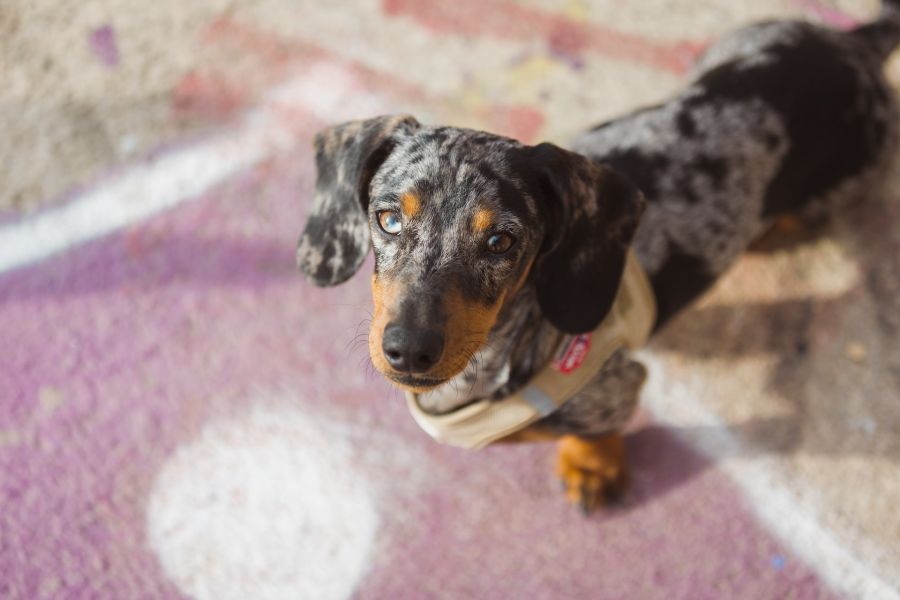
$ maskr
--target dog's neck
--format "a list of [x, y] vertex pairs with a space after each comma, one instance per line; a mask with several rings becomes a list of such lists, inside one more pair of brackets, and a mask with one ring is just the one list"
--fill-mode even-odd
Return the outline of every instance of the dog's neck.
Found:
[[461, 373], [446, 383], [432, 390], [418, 395], [419, 406], [425, 411], [434, 414], [447, 413], [478, 400], [488, 398], [499, 398], [510, 394], [527, 384], [537, 370], [544, 366], [555, 351], [560, 335], [541, 315], [533, 285], [527, 283], [503, 308], [485, 343]]

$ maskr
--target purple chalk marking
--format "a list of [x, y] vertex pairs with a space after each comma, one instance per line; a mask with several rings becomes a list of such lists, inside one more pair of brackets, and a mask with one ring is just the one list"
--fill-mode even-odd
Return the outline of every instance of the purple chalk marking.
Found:
[[571, 70], [576, 72], [584, 70], [585, 66], [585, 62], [583, 58], [574, 53], [573, 53], [551, 48], [549, 52], [549, 56], [567, 65]]
[[115, 32], [110, 25], [105, 25], [93, 30], [89, 37], [89, 43], [92, 50], [96, 57], [108, 67], [116, 67], [119, 63], [120, 56]]
[[[412, 423], [400, 397], [366, 372], [364, 356], [347, 349], [356, 327], [371, 305], [365, 273], [336, 289], [314, 289], [294, 270], [293, 249], [313, 188], [311, 144], [280, 161], [235, 175], [192, 203], [33, 266], [0, 275], [0, 331], [16, 345], [0, 372], [0, 423], [7, 439], [0, 449], [0, 574], [0, 597], [39, 598], [42, 582], [59, 577], [58, 597], [177, 598], [179, 593], [160, 565], [145, 535], [145, 503], [159, 469], [215, 415], [246, 413], [264, 390], [282, 390], [301, 411], [332, 416], [328, 435], [344, 436], [376, 490], [380, 552], [356, 590], [356, 598], [416, 598], [422, 590], [439, 589], [445, 597], [611, 598], [832, 597], [814, 574], [758, 524], [733, 486], [710, 462], [686, 448], [664, 428], [646, 424], [628, 438], [634, 486], [625, 507], [586, 519], [565, 503], [552, 474], [552, 446], [497, 447], [471, 454], [434, 443]], [[772, 568], [772, 556], [786, 556], [783, 570]]]

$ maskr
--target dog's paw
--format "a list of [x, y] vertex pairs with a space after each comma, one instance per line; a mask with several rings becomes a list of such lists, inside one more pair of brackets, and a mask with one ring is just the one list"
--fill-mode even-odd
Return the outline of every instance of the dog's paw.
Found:
[[557, 465], [557, 473], [563, 485], [568, 501], [579, 506], [583, 513], [587, 515], [599, 506], [616, 502], [621, 499], [627, 487], [628, 479], [625, 457], [624, 442], [620, 434], [612, 434], [601, 438], [586, 439], [571, 435], [563, 436], [559, 443]]

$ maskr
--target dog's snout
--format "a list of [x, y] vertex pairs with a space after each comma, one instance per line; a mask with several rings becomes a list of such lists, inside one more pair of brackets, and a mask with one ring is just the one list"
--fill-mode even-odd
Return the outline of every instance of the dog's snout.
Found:
[[413, 373], [425, 373], [438, 362], [443, 351], [444, 343], [443, 335], [439, 332], [434, 330], [407, 327], [396, 323], [391, 323], [385, 328], [382, 343], [382, 348], [386, 361], [397, 371]]

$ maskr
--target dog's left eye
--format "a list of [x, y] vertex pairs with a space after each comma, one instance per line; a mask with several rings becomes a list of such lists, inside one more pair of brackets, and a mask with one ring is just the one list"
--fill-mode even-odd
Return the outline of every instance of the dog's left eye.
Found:
[[384, 210], [377, 213], [377, 218], [379, 225], [384, 232], [393, 235], [399, 234], [402, 228], [402, 224], [400, 216], [396, 211]]
[[497, 233], [490, 236], [487, 241], [487, 247], [490, 252], [496, 254], [502, 254], [506, 252], [511, 248], [515, 241], [515, 238], [508, 234], [504, 233]]

